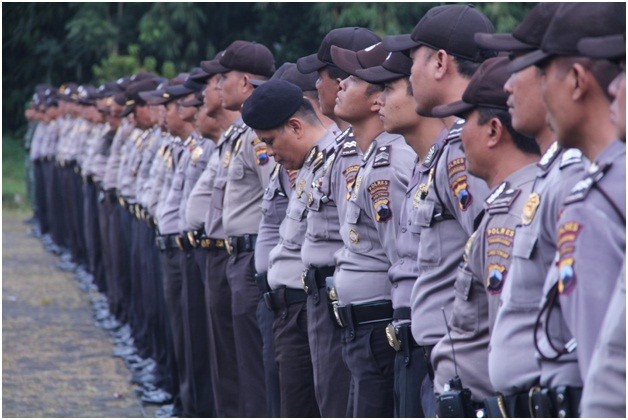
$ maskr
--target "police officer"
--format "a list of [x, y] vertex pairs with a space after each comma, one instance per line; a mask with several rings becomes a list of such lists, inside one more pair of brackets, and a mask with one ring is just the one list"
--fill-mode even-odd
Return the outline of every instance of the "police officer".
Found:
[[388, 326], [386, 331], [389, 344], [396, 350], [394, 391], [395, 397], [395, 417], [424, 417], [421, 401], [416, 395], [421, 395], [421, 388], [424, 381], [429, 382], [428, 369], [424, 350], [417, 345], [411, 334], [410, 315], [410, 294], [418, 273], [418, 266], [416, 260], [420, 236], [420, 227], [416, 223], [417, 196], [421, 194], [420, 189], [426, 186], [435, 148], [434, 143], [438, 136], [446, 136], [447, 132], [441, 119], [421, 117], [414, 110], [414, 100], [409, 79], [411, 71], [412, 61], [405, 52], [394, 52], [389, 54], [386, 60], [379, 66], [357, 71], [358, 76], [370, 83], [384, 83], [384, 89], [377, 100], [381, 108], [379, 112], [386, 132], [403, 135], [405, 140], [413, 149], [417, 155], [412, 177], [408, 186], [399, 223], [400, 228], [397, 237], [397, 251], [399, 258], [389, 269], [389, 278], [392, 284], [391, 295], [393, 307], [393, 322]]
[[[534, 347], [530, 345], [542, 295], [544, 281], [556, 251], [555, 225], [564, 198], [583, 173], [584, 163], [579, 150], [562, 148], [556, 143], [555, 135], [546, 121], [546, 110], [540, 90], [542, 78], [539, 69], [533, 66], [512, 74], [504, 87], [509, 96], [508, 103], [513, 126], [517, 131], [535, 138], [543, 155], [538, 164], [538, 171], [531, 194], [527, 197], [520, 223], [516, 227], [511, 263], [508, 276], [502, 291], [502, 304], [491, 333], [489, 357], [489, 373], [492, 384], [497, 394], [488, 401], [489, 415], [497, 415], [489, 408], [501, 404], [505, 409], [508, 417], [530, 417], [529, 390], [540, 383], [541, 371]], [[559, 4], [541, 3], [533, 9], [512, 34], [476, 34], [475, 40], [483, 48], [511, 51], [512, 56], [520, 56], [540, 46], [544, 34]], [[577, 367], [575, 359], [569, 361], [562, 359], [553, 363], [556, 371], [560, 371], [564, 374]], [[518, 363], [511, 363], [514, 357]]]
[[356, 70], [377, 66], [384, 61], [388, 52], [379, 43], [357, 52], [332, 46], [331, 55], [335, 64], [351, 76], [341, 81], [335, 109], [335, 114], [351, 124], [357, 146], [365, 155], [346, 196], [347, 206], [340, 230], [345, 246], [334, 255], [338, 267], [333, 279], [334, 291], [339, 299], [334, 308], [338, 324], [343, 328], [342, 335], [343, 359], [350, 371], [352, 379], [350, 389], [348, 414], [355, 417], [374, 416], [391, 416], [393, 412], [393, 368], [395, 353], [386, 341], [385, 330], [393, 315], [387, 269], [398, 259], [395, 245], [401, 208], [398, 204], [405, 193], [415, 156], [401, 136], [386, 133], [379, 117], [378, 97], [384, 86], [371, 84], [356, 76]]
[[269, 257], [268, 285], [270, 290], [263, 295], [267, 305], [275, 314], [273, 329], [280, 381], [282, 417], [300, 416], [315, 417], [320, 416], [314, 392], [313, 376], [308, 338], [303, 332], [302, 325], [307, 318], [306, 311], [307, 296], [302, 287], [301, 276], [305, 267], [301, 260], [301, 248], [306, 226], [307, 187], [311, 185], [316, 171], [322, 167], [322, 155], [314, 165], [318, 150], [317, 145], [321, 139], [325, 139], [327, 132], [299, 87], [286, 81], [271, 80], [258, 88], [243, 106], [243, 119], [269, 147], [269, 152], [289, 170], [300, 170], [294, 182], [286, 214], [279, 230], [280, 241], [271, 251]]
[[[551, 123], [562, 145], [576, 147], [593, 163], [584, 179], [576, 184], [564, 201], [564, 208], [558, 221], [557, 236], [558, 263], [548, 274], [544, 291], [546, 295], [541, 309], [539, 330], [545, 343], [538, 344], [543, 377], [546, 359], [560, 359], [566, 354], [576, 352], [580, 376], [586, 377], [598, 333], [624, 258], [625, 234], [625, 146], [616, 139], [616, 131], [610, 119], [610, 104], [605, 91], [608, 84], [618, 71], [617, 67], [606, 61], [580, 58], [577, 46], [579, 40], [588, 36], [604, 36], [626, 30], [621, 18], [625, 12], [625, 5], [606, 5], [600, 8], [582, 4], [565, 4], [560, 7], [552, 20], [542, 41], [541, 48], [513, 61], [513, 69], [520, 69], [538, 63], [544, 75], [542, 92]], [[573, 415], [577, 413], [581, 390], [578, 384], [559, 382], [550, 377], [547, 382], [542, 382], [543, 389], [531, 395], [536, 415]], [[569, 333], [559, 333], [557, 319]], [[551, 322], [547, 316], [552, 310], [556, 311]], [[573, 83], [558, 83], [567, 79]]]
[[[500, 305], [503, 286], [507, 282], [516, 226], [520, 219], [521, 210], [533, 184], [540, 151], [534, 139], [519, 134], [512, 127], [507, 105], [507, 96], [502, 87], [510, 75], [507, 69], [509, 61], [505, 56], [485, 60], [471, 80], [460, 101], [433, 108], [432, 115], [443, 118], [454, 114], [466, 120], [461, 136], [469, 173], [485, 181], [492, 191], [486, 200], [482, 220], [477, 229], [468, 240], [454, 286], [455, 295], [452, 313], [449, 322], [451, 331], [441, 339], [431, 352], [436, 384], [449, 384], [449, 390], [445, 388], [439, 399], [439, 416], [453, 417], [474, 415], [474, 411], [458, 412], [453, 402], [462, 395], [463, 405], [471, 403], [471, 409], [483, 409], [481, 401], [493, 393], [488, 374], [488, 353], [489, 335]], [[447, 391], [455, 391], [455, 398], [446, 398]], [[470, 395], [459, 393], [461, 386], [470, 391]]]
[[[454, 298], [453, 286], [462, 257], [465, 243], [477, 226], [476, 221], [488, 192], [485, 183], [468, 173], [465, 157], [460, 144], [460, 133], [464, 122], [453, 116], [442, 120], [449, 129], [448, 137], [437, 143], [433, 165], [425, 188], [420, 195], [417, 211], [417, 222], [421, 227], [421, 237], [418, 254], [419, 275], [413, 289], [411, 299], [412, 333], [418, 345], [425, 347], [424, 351], [429, 355], [433, 346], [445, 335], [447, 330], [441, 310], [443, 306], [450, 314]], [[418, 115], [430, 116], [434, 106], [450, 103], [460, 98], [472, 75], [486, 56], [473, 42], [473, 34], [477, 32], [494, 32], [493, 26], [486, 16], [470, 6], [448, 5], [431, 8], [414, 28], [412, 34], [386, 37], [383, 42], [388, 51], [401, 51], [412, 49], [411, 56], [413, 63], [410, 77]], [[426, 399], [423, 409], [426, 416], [432, 416], [436, 413], [434, 399], [429, 399], [429, 386], [421, 397]], [[441, 393], [443, 384], [435, 384], [437, 393]]]
[[365, 48], [381, 40], [376, 34], [366, 28], [340, 28], [330, 31], [324, 38], [317, 53], [297, 60], [297, 67], [300, 72], [318, 71], [319, 77], [316, 83], [321, 113], [336, 123], [327, 129], [336, 135], [340, 129], [344, 130], [333, 142], [319, 144], [319, 150], [324, 160], [323, 168], [308, 194], [307, 228], [301, 254], [302, 260], [307, 269], [304, 288], [308, 296], [308, 333], [314, 376], [315, 390], [321, 417], [342, 417], [348, 415], [348, 396], [350, 384], [350, 374], [341, 357], [341, 332], [330, 309], [331, 303], [325, 290], [327, 278], [333, 276], [335, 269], [334, 255], [343, 245], [340, 229], [340, 219], [345, 216], [347, 187], [352, 182], [362, 159], [362, 152], [357, 146], [348, 124], [335, 114], [334, 109], [339, 83], [349, 75], [335, 65], [331, 59], [331, 46], [335, 45], [355, 51]]
[[[582, 417], [626, 417], [626, 362], [625, 358], [626, 332], [625, 322], [626, 314], [626, 292], [625, 285], [626, 273], [625, 260], [602, 327], [592, 359], [588, 375], [585, 380], [581, 405]], [[578, 48], [581, 54], [596, 59], [602, 58], [617, 62], [621, 60], [622, 71], [609, 86], [609, 92], [614, 98], [611, 108], [614, 115], [618, 138], [625, 142], [626, 135], [625, 126], [625, 34], [619, 34], [605, 37], [583, 39], [579, 41]]]
[[[259, 207], [264, 189], [268, 184], [275, 160], [268, 156], [266, 147], [243, 122], [237, 121], [225, 134], [228, 140], [222, 161], [214, 181], [212, 201], [222, 214], [224, 231], [230, 256], [227, 265], [227, 278], [231, 291], [232, 317], [239, 383], [240, 410], [242, 416], [259, 416], [267, 412], [267, 401], [260, 329], [256, 315], [258, 306], [262, 304], [260, 294], [254, 279], [254, 251], [261, 214]], [[222, 106], [233, 111], [238, 111], [254, 89], [250, 81], [254, 79], [268, 80], [274, 71], [274, 58], [269, 50], [261, 44], [239, 40], [233, 42], [211, 66], [210, 70], [220, 74], [218, 85]]]
[[222, 199], [214, 201], [214, 181], [220, 169], [225, 168], [223, 161], [229, 145], [224, 134], [240, 114], [236, 111], [231, 111], [223, 108], [217, 88], [218, 73], [209, 67], [217, 63], [217, 57], [213, 60], [201, 62], [201, 67], [208, 75], [203, 93], [207, 117], [215, 119], [220, 134], [214, 150], [209, 159], [208, 164], [191, 193], [188, 204], [188, 208], [193, 201], [208, 203], [197, 209], [202, 211], [203, 226], [200, 230], [200, 241], [205, 241], [208, 248], [206, 271], [204, 282], [206, 307], [207, 311], [209, 342], [209, 352], [211, 368], [212, 382], [221, 385], [213, 387], [216, 413], [218, 417], [239, 417], [239, 401], [238, 370], [234, 368], [236, 361], [235, 345], [231, 307], [231, 293], [226, 275], [226, 268], [228, 257], [222, 220]]

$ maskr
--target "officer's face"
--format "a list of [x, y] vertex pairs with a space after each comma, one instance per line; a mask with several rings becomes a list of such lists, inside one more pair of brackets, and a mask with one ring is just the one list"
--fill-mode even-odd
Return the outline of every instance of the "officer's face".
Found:
[[433, 64], [433, 56], [434, 52], [425, 46], [421, 46], [411, 51], [411, 56], [413, 63], [411, 70], [410, 80], [412, 87], [415, 104], [415, 109], [417, 114], [422, 115], [429, 116], [432, 108], [437, 105], [432, 97], [431, 93], [434, 79], [430, 77], [430, 70]]
[[203, 136], [207, 138], [217, 139], [220, 135], [220, 127], [216, 119], [209, 116], [208, 113], [207, 108], [205, 105], [200, 108], [198, 113], [196, 114], [195, 123], [195, 127], [198, 132]]
[[184, 107], [180, 105], [181, 102], [190, 100], [194, 98], [195, 93], [191, 93], [186, 96], [178, 101], [178, 105], [177, 105], [179, 116], [183, 121], [189, 122], [193, 122], [193, 121], [198, 109], [197, 107]]
[[206, 108], [206, 112], [211, 116], [215, 115], [218, 110], [222, 108], [222, 103], [220, 95], [220, 91], [218, 87], [218, 82], [220, 75], [214, 75], [207, 81], [207, 85], [203, 93], [204, 95], [204, 103]]
[[136, 125], [140, 128], [145, 129], [149, 128], [152, 124], [151, 120], [150, 107], [147, 105], [137, 105], [134, 110], [134, 117]]
[[625, 92], [625, 66], [624, 69], [613, 81], [608, 88], [609, 92], [614, 98], [614, 99], [611, 105], [611, 117], [617, 129], [617, 135], [624, 143], [626, 140], [626, 116], [625, 99], [626, 101]]
[[371, 84], [355, 76], [349, 76], [340, 83], [340, 90], [338, 93], [334, 110], [335, 115], [345, 121], [354, 124], [359, 122], [371, 116], [374, 112], [378, 112], [380, 108], [377, 104], [377, 99], [379, 92], [368, 94], [367, 90]]
[[300, 169], [302, 167], [306, 152], [301, 151], [303, 142], [299, 142], [298, 134], [291, 125], [290, 121], [280, 128], [269, 130], [255, 130], [258, 138], [268, 146], [268, 155], [274, 157], [276, 162], [281, 164], [288, 170]]
[[384, 126], [384, 130], [390, 133], [403, 134], [414, 129], [418, 123], [420, 118], [414, 110], [414, 100], [407, 78], [401, 78], [385, 84], [385, 88], [380, 94], [378, 98], [378, 103], [380, 106], [379, 114]]
[[330, 118], [335, 118], [334, 110], [336, 98], [339, 90], [339, 81], [335, 79], [330, 78], [329, 73], [327, 68], [324, 68], [318, 71], [319, 77], [316, 83], [316, 88], [318, 92], [321, 112], [324, 115]]
[[230, 110], [239, 111], [245, 99], [244, 93], [245, 87], [247, 83], [244, 74], [236, 71], [229, 71], [229, 72], [219, 75], [218, 87], [220, 94], [221, 103], [223, 107]]
[[507, 102], [510, 116], [511, 116], [513, 128], [521, 133], [531, 137], [536, 137], [547, 127], [546, 118], [546, 111], [542, 96], [541, 87], [541, 73], [537, 67], [532, 66], [511, 75], [505, 84], [504, 91], [509, 94]]
[[548, 123], [557, 135], [557, 139], [564, 147], [575, 147], [572, 141], [578, 137], [574, 131], [578, 118], [578, 110], [571, 95], [573, 86], [577, 84], [574, 78], [573, 72], [564, 64], [558, 64], [567, 58], [561, 57], [557, 57], [550, 60], [540, 68], [541, 77], [542, 81], [541, 85], [543, 100], [546, 106]]
[[176, 102], [169, 102], [166, 107], [166, 125], [169, 132], [174, 135], [177, 136], [181, 134], [184, 123], [179, 116]]
[[482, 146], [486, 143], [486, 136], [489, 129], [488, 124], [480, 125], [478, 124], [479, 113], [477, 109], [473, 109], [466, 117], [466, 121], [461, 136], [466, 162], [468, 172], [472, 175], [486, 180], [485, 174], [487, 166], [484, 161], [488, 151]]

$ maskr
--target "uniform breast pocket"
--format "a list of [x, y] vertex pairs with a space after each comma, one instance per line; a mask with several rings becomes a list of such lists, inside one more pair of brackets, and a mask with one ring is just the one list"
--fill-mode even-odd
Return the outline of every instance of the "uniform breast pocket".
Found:
[[462, 335], [474, 335], [478, 330], [479, 325], [478, 314], [479, 305], [478, 307], [477, 297], [473, 295], [474, 287], [479, 287], [474, 284], [474, 277], [473, 273], [469, 271], [467, 267], [463, 266], [458, 269], [457, 277], [454, 286], [455, 297], [453, 307], [453, 312], [451, 318], [451, 328]]
[[213, 194], [211, 201], [214, 208], [219, 209], [223, 209], [223, 203], [226, 183], [226, 179], [222, 178], [220, 179], [216, 179], [214, 183]]
[[307, 216], [307, 209], [304, 203], [298, 202], [288, 208], [286, 215], [285, 226], [281, 226], [283, 230], [282, 235], [284, 239], [284, 243], [295, 248], [300, 248], [303, 243], [307, 226], [306, 218]]
[[358, 253], [364, 253], [369, 251], [373, 248], [372, 241], [369, 237], [365, 223], [371, 223], [361, 209], [354, 202], [349, 202], [347, 208], [345, 218], [345, 222], [341, 228], [343, 239], [349, 250]]
[[527, 260], [532, 258], [536, 245], [538, 235], [534, 232], [527, 230], [523, 230], [519, 229], [516, 233], [514, 240], [513, 247], [513, 256]]
[[184, 181], [184, 177], [180, 176], [179, 176], [173, 180], [172, 187], [174, 190], [179, 191], [183, 189]]
[[229, 180], [239, 180], [243, 178], [244, 176], [244, 165], [240, 162], [234, 161], [229, 168], [228, 175]]
[[422, 228], [422, 224], [423, 223], [419, 222], [418, 213], [416, 208], [414, 208], [411, 212], [408, 219], [409, 224], [408, 225], [408, 229], [411, 233], [416, 234], [420, 234]]
[[514, 308], [527, 311], [537, 309], [541, 298], [543, 285], [545, 281], [545, 271], [539, 266], [540, 260], [533, 260], [537, 245], [537, 232], [530, 230], [524, 230], [518, 229], [515, 235], [512, 252], [513, 258], [511, 265], [510, 274], [508, 279], [510, 291], [509, 296], [510, 305]]
[[441, 233], [444, 222], [438, 223], [431, 227], [435, 207], [435, 203], [430, 201], [422, 201], [417, 208], [413, 222], [421, 231], [421, 238], [418, 259], [422, 265], [433, 266], [440, 264], [442, 257], [442, 242]]

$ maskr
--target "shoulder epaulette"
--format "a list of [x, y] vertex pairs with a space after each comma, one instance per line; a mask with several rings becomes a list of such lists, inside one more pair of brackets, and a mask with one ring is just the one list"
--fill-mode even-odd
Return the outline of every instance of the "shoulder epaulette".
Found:
[[378, 148], [375, 154], [373, 164], [372, 166], [375, 168], [378, 167], [382, 167], [389, 166], [390, 162], [391, 146], [387, 145], [388, 146], [383, 146]]
[[502, 213], [507, 212], [514, 201], [520, 193], [520, 189], [512, 189], [508, 182], [504, 181], [494, 190], [486, 200], [488, 214]]
[[425, 158], [422, 163], [423, 166], [429, 169], [436, 160], [435, 157], [437, 156], [439, 149], [439, 145], [437, 144], [433, 144], [430, 148]]
[[559, 168], [562, 169], [576, 163], [582, 163], [582, 152], [577, 149], [566, 149], [562, 155], [562, 156]]
[[556, 141], [550, 147], [545, 153], [537, 164], [539, 168], [544, 171], [547, 171], [562, 150], [561, 145], [560, 147]]
[[270, 179], [273, 180], [278, 176], [281, 166], [281, 164], [277, 163], [276, 163], [274, 168], [271, 174]]
[[464, 127], [465, 121], [464, 119], [458, 119], [454, 124], [451, 129], [450, 129], [446, 138], [446, 142], [454, 141], [460, 139], [460, 135]]
[[611, 163], [607, 163], [600, 166], [595, 165], [597, 164], [592, 164], [589, 170], [589, 174], [582, 180], [575, 184], [570, 193], [565, 199], [564, 203], [565, 205], [581, 201], [586, 197], [595, 184], [601, 180], [611, 166]]
[[376, 148], [377, 146], [376, 141], [373, 141], [369, 146], [369, 147], [364, 154], [362, 160], [362, 166], [364, 166], [369, 159]]
[[350, 134], [351, 130], [352, 127], [349, 127], [339, 135], [336, 137], [335, 141], [337, 145], [341, 145], [345, 138], [346, 137]]
[[306, 157], [305, 161], [304, 162], [304, 166], [310, 166], [317, 154], [318, 150], [318, 146], [314, 146], [310, 151]]
[[321, 167], [322, 167], [325, 162], [325, 154], [323, 151], [319, 151], [313, 160], [312, 165], [312, 173], [314, 173]]
[[345, 157], [348, 156], [353, 156], [358, 154], [357, 143], [357, 141], [352, 139], [353, 138], [349, 137], [344, 141], [342, 148], [341, 156]]

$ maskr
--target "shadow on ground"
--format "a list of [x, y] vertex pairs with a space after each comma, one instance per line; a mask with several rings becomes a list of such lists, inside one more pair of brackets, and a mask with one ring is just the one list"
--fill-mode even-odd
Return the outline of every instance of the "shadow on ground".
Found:
[[134, 417], [151, 416], [155, 409], [142, 408], [128, 381], [130, 374], [121, 359], [111, 358], [113, 345], [109, 334], [95, 326], [88, 297], [79, 288], [79, 284], [70, 273], [63, 272], [56, 267], [57, 257], [44, 251], [40, 242], [29, 234], [30, 226], [22, 222], [29, 216], [25, 213], [4, 209], [2, 218], [2, 417]]

